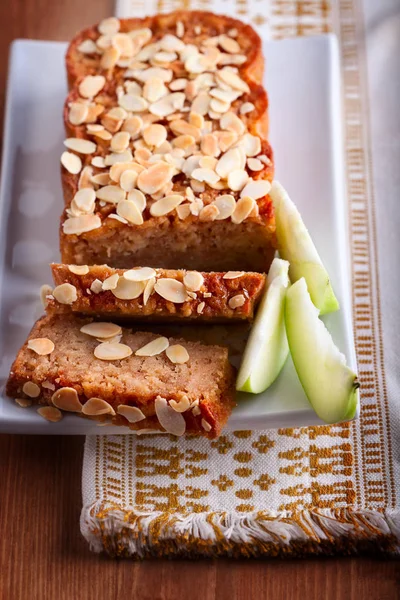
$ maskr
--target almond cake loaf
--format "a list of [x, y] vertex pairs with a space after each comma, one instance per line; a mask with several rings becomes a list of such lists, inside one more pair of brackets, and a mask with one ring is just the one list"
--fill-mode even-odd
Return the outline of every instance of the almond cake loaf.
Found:
[[128, 270], [115, 269], [104, 265], [98, 266], [51, 264], [55, 288], [46, 295], [46, 309], [48, 313], [66, 314], [75, 313], [104, 319], [146, 319], [150, 321], [179, 320], [184, 319], [211, 322], [252, 320], [257, 305], [265, 284], [265, 274], [232, 271], [225, 273], [154, 269], [147, 267]]
[[37, 412], [50, 421], [60, 421], [64, 410], [98, 421], [126, 426], [144, 433], [151, 431], [167, 432], [178, 436], [188, 433], [203, 435], [212, 438], [217, 437], [225, 424], [235, 403], [235, 383], [234, 370], [228, 360], [228, 352], [226, 348], [126, 329], [112, 323], [78, 319], [71, 315], [42, 317], [35, 325], [12, 365], [5, 393], [24, 407], [32, 403], [42, 405]]
[[106, 264], [120, 269], [146, 264], [153, 267], [224, 271], [232, 270], [267, 271], [274, 253], [275, 227], [272, 204], [268, 194], [273, 176], [272, 151], [267, 141], [267, 94], [260, 84], [263, 63], [260, 40], [252, 28], [237, 21], [207, 13], [178, 13], [146, 19], [120, 20], [111, 18], [81, 33], [72, 41], [67, 54], [69, 81], [73, 85], [65, 105], [66, 149], [61, 158], [64, 196], [66, 207], [61, 220], [60, 243], [63, 262], [71, 264]]

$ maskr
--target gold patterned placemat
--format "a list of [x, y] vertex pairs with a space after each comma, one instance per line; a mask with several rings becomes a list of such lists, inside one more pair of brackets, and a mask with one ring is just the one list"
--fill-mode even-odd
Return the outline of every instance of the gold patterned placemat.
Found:
[[117, 16], [139, 16], [158, 11], [167, 12], [179, 8], [212, 10], [248, 20], [264, 36], [275, 38], [317, 34], [333, 31], [337, 34], [341, 51], [345, 125], [345, 143], [352, 273], [353, 313], [361, 389], [362, 409], [360, 419], [352, 424], [259, 432], [244, 431], [223, 435], [215, 441], [194, 438], [176, 439], [171, 436], [118, 436], [90, 437], [86, 439], [83, 475], [83, 505], [80, 529], [96, 552], [104, 549], [113, 555], [135, 556], [188, 554], [195, 555], [303, 555], [310, 552], [350, 552], [369, 549], [398, 553], [400, 536], [399, 485], [394, 469], [396, 441], [390, 423], [389, 400], [385, 381], [379, 283], [377, 264], [377, 242], [369, 141], [363, 17], [357, 0], [339, 0], [333, 6], [322, 0], [191, 0], [121, 1], [117, 5]]

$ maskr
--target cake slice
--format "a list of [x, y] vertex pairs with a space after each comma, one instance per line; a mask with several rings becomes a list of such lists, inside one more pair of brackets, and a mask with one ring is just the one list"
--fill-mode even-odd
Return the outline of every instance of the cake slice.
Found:
[[63, 411], [71, 412], [102, 422], [107, 421], [144, 432], [150, 429], [180, 435], [187, 433], [199, 434], [212, 438], [219, 436], [234, 406], [234, 370], [228, 360], [228, 350], [223, 347], [164, 337], [155, 334], [122, 329], [118, 325], [77, 319], [71, 315], [42, 317], [34, 326], [26, 342], [20, 350], [12, 366], [6, 389], [7, 395], [25, 404], [28, 400], [43, 405], [38, 411], [50, 420], [60, 420]]
[[82, 266], [59, 264], [51, 264], [55, 288], [52, 294], [47, 296], [47, 313], [69, 314], [73, 313], [105, 319], [144, 319], [158, 321], [187, 319], [205, 322], [214, 322], [251, 320], [265, 284], [265, 275], [259, 273], [231, 272], [226, 273], [155, 269], [147, 267], [128, 270], [114, 269], [106, 265], [96, 266]]
[[[267, 271], [274, 253], [275, 223], [269, 191], [274, 172], [272, 150], [266, 138], [268, 125], [268, 98], [253, 64], [262, 65], [259, 38], [249, 26], [205, 13], [193, 26], [192, 15], [174, 13], [141, 22], [111, 19], [81, 34], [71, 45], [67, 58], [74, 85], [65, 104], [66, 151], [62, 155], [62, 182], [66, 207], [61, 222], [60, 245], [63, 262], [71, 264], [107, 264], [121, 269], [146, 264], [153, 267], [224, 271], [228, 270]], [[107, 53], [118, 58], [105, 69], [100, 68]]]

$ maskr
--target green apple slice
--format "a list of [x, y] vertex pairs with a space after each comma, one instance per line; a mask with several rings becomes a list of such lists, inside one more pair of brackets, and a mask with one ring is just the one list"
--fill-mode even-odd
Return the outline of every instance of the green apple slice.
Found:
[[305, 279], [301, 278], [288, 289], [286, 296], [285, 312], [286, 332], [294, 365], [303, 388], [312, 406], [319, 417], [328, 424], [352, 419], [356, 413], [358, 401], [358, 387], [357, 376], [346, 364], [346, 359], [334, 343], [330, 334], [323, 323], [318, 317], [318, 311], [312, 303]]
[[271, 265], [267, 280], [266, 290], [260, 303], [253, 326], [248, 339], [236, 383], [237, 390], [253, 393], [261, 393], [269, 387], [280, 373], [288, 355], [288, 346], [285, 329], [284, 314], [284, 306], [285, 296], [289, 283], [288, 275], [289, 265], [287, 261], [275, 258]]
[[280, 255], [290, 262], [290, 278], [293, 283], [302, 277], [306, 279], [308, 289], [314, 305], [320, 310], [320, 315], [339, 310], [339, 305], [331, 285], [328, 273], [323, 265], [315, 246], [298, 210], [283, 187], [278, 182], [274, 180], [270, 193], [275, 212], [277, 241]]

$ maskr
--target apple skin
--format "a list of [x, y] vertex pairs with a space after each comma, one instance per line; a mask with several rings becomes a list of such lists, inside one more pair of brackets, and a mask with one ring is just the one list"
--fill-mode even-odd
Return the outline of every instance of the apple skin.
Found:
[[236, 390], [254, 393], [260, 393], [266, 390], [278, 376], [286, 361], [289, 350], [285, 331], [284, 306], [286, 291], [289, 284], [288, 273], [289, 263], [276, 257], [271, 265], [267, 280], [266, 289], [260, 303], [246, 346], [236, 383]]
[[285, 319], [287, 336], [290, 350], [294, 365], [300, 381], [310, 403], [319, 417], [325, 422], [330, 424], [350, 420], [355, 416], [359, 400], [357, 376], [346, 364], [344, 355], [339, 351], [325, 325], [318, 317], [318, 311], [312, 302], [307, 286], [305, 278], [301, 278], [287, 290], [285, 305]]
[[276, 230], [277, 239], [280, 256], [290, 262], [289, 272], [291, 281], [295, 282], [303, 276], [306, 280], [309, 292], [314, 305], [319, 309], [321, 315], [339, 310], [339, 305], [331, 285], [328, 273], [323, 265], [315, 246], [298, 210], [283, 187], [278, 182], [274, 180], [270, 193], [275, 212]]

